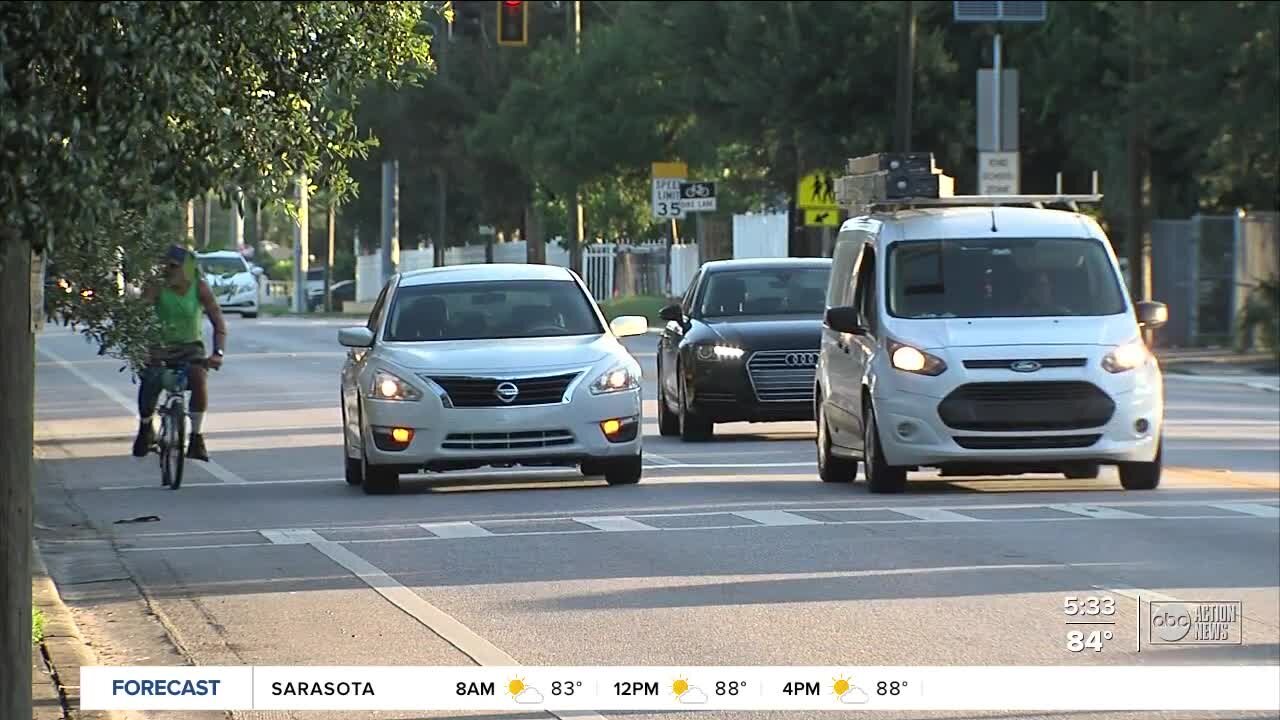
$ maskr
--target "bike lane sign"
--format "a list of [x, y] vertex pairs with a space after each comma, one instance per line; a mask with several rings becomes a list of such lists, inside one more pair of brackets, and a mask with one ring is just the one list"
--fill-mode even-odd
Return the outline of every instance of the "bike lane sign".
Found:
[[680, 184], [681, 204], [681, 209], [686, 212], [716, 211], [717, 207], [715, 182], [685, 182]]

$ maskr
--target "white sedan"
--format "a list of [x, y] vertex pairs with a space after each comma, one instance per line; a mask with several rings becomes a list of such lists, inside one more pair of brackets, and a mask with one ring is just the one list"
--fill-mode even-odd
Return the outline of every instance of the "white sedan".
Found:
[[263, 273], [263, 268], [251, 265], [238, 253], [233, 251], [214, 251], [203, 253], [197, 253], [197, 264], [223, 312], [239, 312], [244, 318], [256, 318], [259, 311], [259, 278]]
[[535, 466], [576, 466], [587, 476], [603, 475], [610, 485], [638, 483], [642, 465], [640, 366], [617, 338], [646, 333], [649, 325], [644, 317], [625, 316], [608, 323], [580, 278], [565, 268], [541, 265], [485, 264], [426, 269], [393, 276], [383, 289], [365, 326], [340, 329], [339, 342], [350, 349], [341, 373], [341, 386], [346, 480], [371, 494], [396, 492], [401, 474], [492, 467]]

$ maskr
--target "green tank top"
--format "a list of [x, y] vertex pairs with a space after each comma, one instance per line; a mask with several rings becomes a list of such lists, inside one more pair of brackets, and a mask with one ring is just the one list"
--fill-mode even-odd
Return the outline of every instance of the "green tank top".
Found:
[[175, 345], [201, 342], [203, 338], [200, 322], [202, 310], [198, 297], [198, 283], [193, 281], [190, 285], [187, 294], [179, 295], [167, 286], [161, 289], [156, 306], [158, 315], [162, 328], [162, 338], [166, 344]]

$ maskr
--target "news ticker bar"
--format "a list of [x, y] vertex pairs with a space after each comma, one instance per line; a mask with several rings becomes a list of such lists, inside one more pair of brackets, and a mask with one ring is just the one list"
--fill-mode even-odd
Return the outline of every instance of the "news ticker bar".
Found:
[[81, 669], [81, 710], [385, 710], [389, 711], [614, 710], [658, 711], [689, 710], [1135, 710], [1280, 710], [1280, 666], [992, 666], [970, 667], [713, 666], [628, 667], [450, 666], [220, 666], [200, 667], [86, 666]]

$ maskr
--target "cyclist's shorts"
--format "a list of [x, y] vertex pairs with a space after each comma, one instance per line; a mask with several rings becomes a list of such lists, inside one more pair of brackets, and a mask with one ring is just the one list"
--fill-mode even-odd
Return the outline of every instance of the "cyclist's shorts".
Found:
[[193, 362], [205, 360], [207, 356], [203, 341], [195, 342], [160, 348], [156, 348], [151, 351], [149, 365], [157, 366], [167, 362]]

